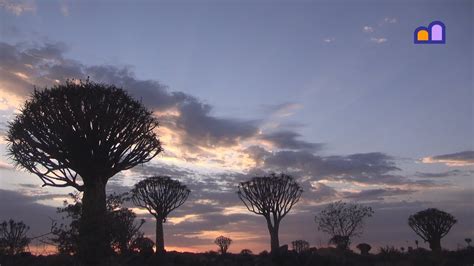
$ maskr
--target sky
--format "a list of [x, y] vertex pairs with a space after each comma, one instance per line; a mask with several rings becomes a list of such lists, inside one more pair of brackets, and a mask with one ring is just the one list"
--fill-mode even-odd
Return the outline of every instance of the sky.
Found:
[[[125, 192], [145, 176], [168, 175], [187, 185], [192, 191], [187, 202], [171, 214], [164, 228], [166, 248], [182, 251], [217, 250], [212, 240], [221, 234], [234, 239], [230, 252], [238, 252], [246, 247], [258, 252], [269, 248], [269, 238], [263, 217], [248, 212], [235, 194], [238, 183], [268, 172], [283, 172], [293, 175], [304, 188], [302, 198], [282, 222], [279, 242], [290, 244], [293, 240], [304, 239], [317, 247], [326, 246], [330, 236], [318, 231], [313, 218], [327, 203], [340, 200], [372, 206], [376, 213], [366, 223], [364, 234], [352, 243], [368, 242], [373, 246], [414, 246], [415, 239], [427, 247], [407, 225], [408, 215], [432, 206], [450, 212], [459, 220], [442, 244], [445, 248], [454, 249], [464, 246], [464, 238], [474, 236], [474, 190], [473, 1], [232, 1], [22, 1], [0, 0], [0, 135], [4, 136], [9, 124], [34, 88], [49, 87], [69, 79], [86, 79], [114, 84], [125, 89], [154, 112], [161, 124], [158, 132], [165, 150], [151, 162], [118, 174], [109, 181], [108, 192]], [[6, 151], [6, 140], [0, 140], [0, 221], [11, 218], [22, 220], [30, 226], [32, 236], [48, 232], [56, 209], [73, 189], [44, 187], [38, 177], [13, 167]], [[437, 20], [446, 24], [446, 44], [413, 44], [413, 30]], [[154, 238], [154, 220], [143, 210], [133, 208], [146, 222], [143, 228], [147, 236]]]

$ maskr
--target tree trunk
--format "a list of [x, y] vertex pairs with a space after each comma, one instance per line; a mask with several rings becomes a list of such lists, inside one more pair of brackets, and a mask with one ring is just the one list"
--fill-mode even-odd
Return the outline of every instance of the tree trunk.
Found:
[[273, 254], [277, 254], [280, 246], [279, 243], [279, 238], [278, 234], [279, 228], [279, 223], [275, 222], [274, 225], [272, 225], [270, 219], [267, 219], [268, 230], [269, 230], [270, 235], [271, 249], [271, 253]]
[[105, 182], [99, 179], [94, 179], [97, 182], [85, 184], [82, 202], [82, 213], [80, 221], [79, 236], [79, 256], [83, 264], [88, 265], [100, 265], [105, 258], [110, 254], [110, 246], [109, 235], [107, 231], [106, 220], [106, 201]]
[[441, 251], [441, 247], [440, 240], [442, 239], [438, 238], [434, 238], [429, 241], [429, 245], [431, 250], [437, 252]]
[[163, 221], [161, 218], [157, 218], [156, 221], [156, 253], [164, 253], [165, 249], [164, 248], [164, 238], [163, 225]]

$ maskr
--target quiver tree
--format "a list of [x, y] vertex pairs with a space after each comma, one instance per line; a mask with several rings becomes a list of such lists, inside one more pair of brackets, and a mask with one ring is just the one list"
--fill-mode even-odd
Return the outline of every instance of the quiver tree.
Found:
[[98, 84], [88, 81], [82, 82], [68, 81], [64, 84], [40, 91], [36, 90], [25, 104], [16, 117], [10, 124], [7, 139], [9, 143], [9, 152], [17, 165], [35, 174], [44, 182], [44, 186], [65, 187], [73, 187], [83, 192], [83, 213], [81, 217], [79, 253], [84, 262], [90, 265], [96, 264], [110, 252], [104, 222], [106, 207], [106, 185], [108, 180], [119, 172], [149, 161], [162, 150], [160, 143], [155, 133], [158, 123], [151, 113], [139, 102], [130, 97], [124, 90], [111, 85]]
[[140, 207], [146, 208], [148, 212], [156, 218], [156, 252], [160, 253], [165, 251], [164, 244], [163, 224], [166, 220], [169, 213], [183, 204], [190, 194], [190, 190], [184, 185], [177, 181], [165, 176], [153, 176], [139, 182], [135, 185], [131, 192], [131, 198], [134, 204]]
[[430, 249], [433, 251], [441, 251], [441, 238], [447, 235], [451, 228], [457, 221], [454, 216], [450, 214], [440, 210], [434, 208], [430, 208], [419, 212], [409, 217], [408, 222], [409, 225], [417, 235], [421, 237], [424, 241], [429, 243]]
[[359, 204], [352, 204], [339, 201], [328, 204], [315, 218], [315, 221], [318, 226], [318, 230], [322, 231], [332, 236], [329, 242], [335, 244], [338, 248], [343, 250], [348, 249], [352, 238], [361, 235], [364, 223], [364, 218], [373, 216], [373, 211], [371, 207], [364, 206]]
[[361, 243], [357, 245], [356, 248], [360, 250], [361, 255], [368, 255], [370, 250], [371, 250], [371, 246], [369, 244], [365, 243]]
[[296, 241], [292, 241], [292, 247], [295, 252], [299, 254], [303, 253], [309, 250], [310, 246], [308, 242], [304, 240], [294, 240]]
[[285, 174], [276, 175], [275, 173], [268, 176], [255, 177], [248, 181], [240, 183], [237, 192], [239, 197], [249, 211], [265, 217], [271, 240], [271, 252], [275, 254], [279, 248], [279, 239], [278, 235], [280, 223], [281, 221], [298, 201], [303, 191], [299, 184], [290, 176]]
[[30, 238], [26, 235], [29, 230], [29, 227], [25, 225], [22, 221], [16, 222], [11, 219], [8, 221], [3, 221], [0, 225], [0, 254], [4, 253], [10, 255], [14, 255], [23, 252], [30, 242]]
[[216, 238], [214, 242], [219, 248], [219, 250], [222, 255], [226, 254], [228, 249], [230, 246], [232, 242], [232, 239], [222, 236], [220, 236]]

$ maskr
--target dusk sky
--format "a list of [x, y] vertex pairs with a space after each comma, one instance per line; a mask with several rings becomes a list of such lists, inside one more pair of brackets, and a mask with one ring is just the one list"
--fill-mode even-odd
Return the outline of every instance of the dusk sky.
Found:
[[[107, 191], [126, 192], [143, 177], [154, 175], [168, 175], [189, 186], [191, 195], [185, 204], [171, 214], [164, 228], [167, 249], [194, 251], [215, 250], [214, 237], [225, 235], [235, 240], [229, 250], [235, 253], [246, 247], [256, 252], [269, 249], [269, 238], [264, 218], [248, 212], [236, 196], [237, 184], [261, 173], [283, 172], [293, 175], [304, 188], [301, 200], [282, 222], [279, 242], [288, 244], [295, 239], [305, 239], [313, 246], [326, 246], [330, 237], [318, 230], [313, 218], [325, 204], [338, 200], [365, 204], [374, 207], [375, 215], [367, 221], [363, 235], [352, 243], [368, 242], [373, 246], [414, 246], [415, 238], [428, 247], [407, 225], [408, 215], [433, 206], [453, 214], [459, 221], [442, 243], [443, 247], [455, 249], [464, 244], [464, 237], [474, 237], [474, 121], [473, 69], [474, 7], [471, 0], [421, 1], [121, 1], [22, 1], [0, 0], [0, 201], [0, 220], [12, 218], [23, 221], [31, 227], [31, 236], [49, 232], [52, 219], [57, 219], [56, 209], [73, 189], [43, 187], [38, 177], [14, 167], [6, 152], [5, 132], [8, 124], [35, 86], [39, 89], [73, 79], [86, 79], [113, 84], [123, 88], [153, 111], [160, 121], [159, 135], [165, 150], [151, 162], [116, 175], [109, 182]], [[446, 44], [413, 44], [413, 31], [436, 20], [446, 24]], [[154, 240], [154, 219], [143, 210], [133, 209], [147, 220], [143, 230]]]

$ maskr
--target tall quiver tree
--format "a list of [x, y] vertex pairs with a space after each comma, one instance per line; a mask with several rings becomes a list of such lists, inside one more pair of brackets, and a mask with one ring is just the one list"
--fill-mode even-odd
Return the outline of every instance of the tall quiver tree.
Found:
[[17, 165], [35, 174], [44, 182], [44, 186], [63, 187], [73, 187], [83, 192], [83, 209], [80, 224], [79, 254], [84, 264], [91, 265], [99, 264], [110, 251], [109, 243], [105, 228], [106, 204], [106, 185], [108, 180], [119, 172], [149, 161], [163, 149], [154, 131], [158, 126], [158, 122], [142, 104], [131, 97], [122, 89], [114, 86], [87, 81], [83, 82], [70, 81], [41, 91], [35, 90], [31, 97], [25, 104], [16, 117], [10, 124], [7, 139], [9, 143], [9, 152]]
[[409, 225], [417, 235], [421, 237], [425, 242], [428, 242], [431, 250], [436, 252], [441, 251], [441, 239], [448, 234], [453, 225], [457, 222], [454, 216], [446, 212], [439, 210], [435, 208], [429, 208], [410, 216], [408, 220]]
[[254, 177], [250, 180], [239, 184], [238, 191], [238, 196], [250, 212], [263, 216], [266, 220], [271, 242], [271, 253], [276, 254], [279, 248], [279, 228], [281, 220], [285, 217], [294, 205], [298, 202], [303, 191], [299, 184], [291, 176], [284, 174], [277, 175], [272, 173], [268, 176]]
[[152, 176], [137, 183], [131, 191], [133, 203], [138, 206], [147, 209], [149, 213], [155, 217], [156, 221], [156, 253], [161, 253], [165, 251], [164, 244], [163, 222], [164, 224], [170, 212], [179, 207], [186, 201], [190, 193], [189, 189], [178, 181], [166, 176]]

